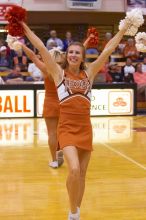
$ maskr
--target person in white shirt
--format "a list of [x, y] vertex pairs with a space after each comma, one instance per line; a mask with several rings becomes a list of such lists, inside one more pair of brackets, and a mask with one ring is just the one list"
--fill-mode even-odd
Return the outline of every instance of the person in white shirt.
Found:
[[[35, 64], [36, 63], [30, 63], [28, 66], [28, 71], [30, 74], [30, 76], [26, 78], [26, 81], [42, 81], [43, 79], [43, 77], [41, 71]], [[41, 59], [41, 57], [38, 53], [36, 56], [40, 59]]]
[[133, 66], [131, 58], [127, 58], [126, 61], [125, 67], [124, 65], [123, 68], [123, 72], [124, 76], [128, 76], [126, 75], [131, 74], [135, 73], [135, 67]]
[[50, 50], [50, 46], [49, 45], [51, 41], [52, 43], [52, 40], [57, 44], [54, 46], [59, 48], [57, 49], [63, 50], [64, 46], [63, 42], [59, 37], [58, 39], [56, 30], [51, 30], [50, 33], [50, 37], [47, 41], [46, 46], [48, 50]]

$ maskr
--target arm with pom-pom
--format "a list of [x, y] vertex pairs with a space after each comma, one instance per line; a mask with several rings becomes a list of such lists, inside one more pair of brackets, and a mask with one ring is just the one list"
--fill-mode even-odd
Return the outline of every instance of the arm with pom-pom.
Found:
[[124, 34], [127, 30], [129, 26], [129, 25], [128, 21], [122, 28], [106, 45], [103, 51], [102, 52], [95, 61], [90, 64], [89, 65], [87, 70], [90, 80], [93, 81], [94, 79], [94, 78], [99, 71], [102, 67], [108, 58], [115, 49], [120, 42]]
[[94, 34], [90, 34], [84, 42], [83, 44], [86, 49], [87, 47], [89, 42], [93, 37], [94, 39]]
[[34, 33], [24, 22], [21, 22], [22, 27], [23, 25], [24, 32], [25, 34], [32, 44], [34, 46], [37, 48], [41, 55], [45, 65], [47, 69], [48, 74], [52, 74], [51, 75], [54, 80], [56, 84], [60, 83], [60, 82], [62, 79], [62, 70], [61, 68], [55, 61], [51, 56], [48, 50], [40, 39]]

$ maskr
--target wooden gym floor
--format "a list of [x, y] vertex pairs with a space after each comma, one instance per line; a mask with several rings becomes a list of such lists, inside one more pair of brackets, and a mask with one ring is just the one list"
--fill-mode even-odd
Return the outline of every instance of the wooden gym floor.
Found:
[[[146, 220], [146, 116], [141, 116], [129, 117], [104, 117], [92, 118], [93, 131], [94, 137], [94, 149], [88, 170], [87, 177], [85, 194], [81, 209], [81, 220]], [[68, 208], [68, 199], [65, 186], [65, 181], [67, 173], [67, 168], [65, 163], [60, 169], [52, 169], [47, 165], [50, 158], [47, 143], [47, 137], [45, 124], [43, 119], [1, 119], [0, 122], [0, 220], [67, 220]]]

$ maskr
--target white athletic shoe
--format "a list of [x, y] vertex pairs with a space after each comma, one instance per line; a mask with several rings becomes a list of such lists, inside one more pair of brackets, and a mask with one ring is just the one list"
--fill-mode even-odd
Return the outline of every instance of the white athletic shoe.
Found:
[[53, 168], [58, 168], [58, 161], [53, 161], [49, 163], [49, 166]]
[[68, 220], [80, 220], [79, 213], [80, 212], [78, 212], [74, 214], [73, 214], [70, 212], [69, 211]]
[[59, 167], [64, 163], [63, 152], [61, 149], [60, 151], [58, 151], [56, 152], [56, 156], [58, 164], [58, 168]]

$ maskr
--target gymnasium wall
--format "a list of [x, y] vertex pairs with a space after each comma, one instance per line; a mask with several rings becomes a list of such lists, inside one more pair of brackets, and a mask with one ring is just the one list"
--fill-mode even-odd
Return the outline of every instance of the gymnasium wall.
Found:
[[[23, 6], [27, 8], [30, 11], [69, 11], [71, 10], [67, 8], [66, 4], [66, 0], [24, 0], [23, 2]], [[124, 4], [125, 0], [102, 0], [102, 5], [100, 11], [105, 12], [124, 12]]]

